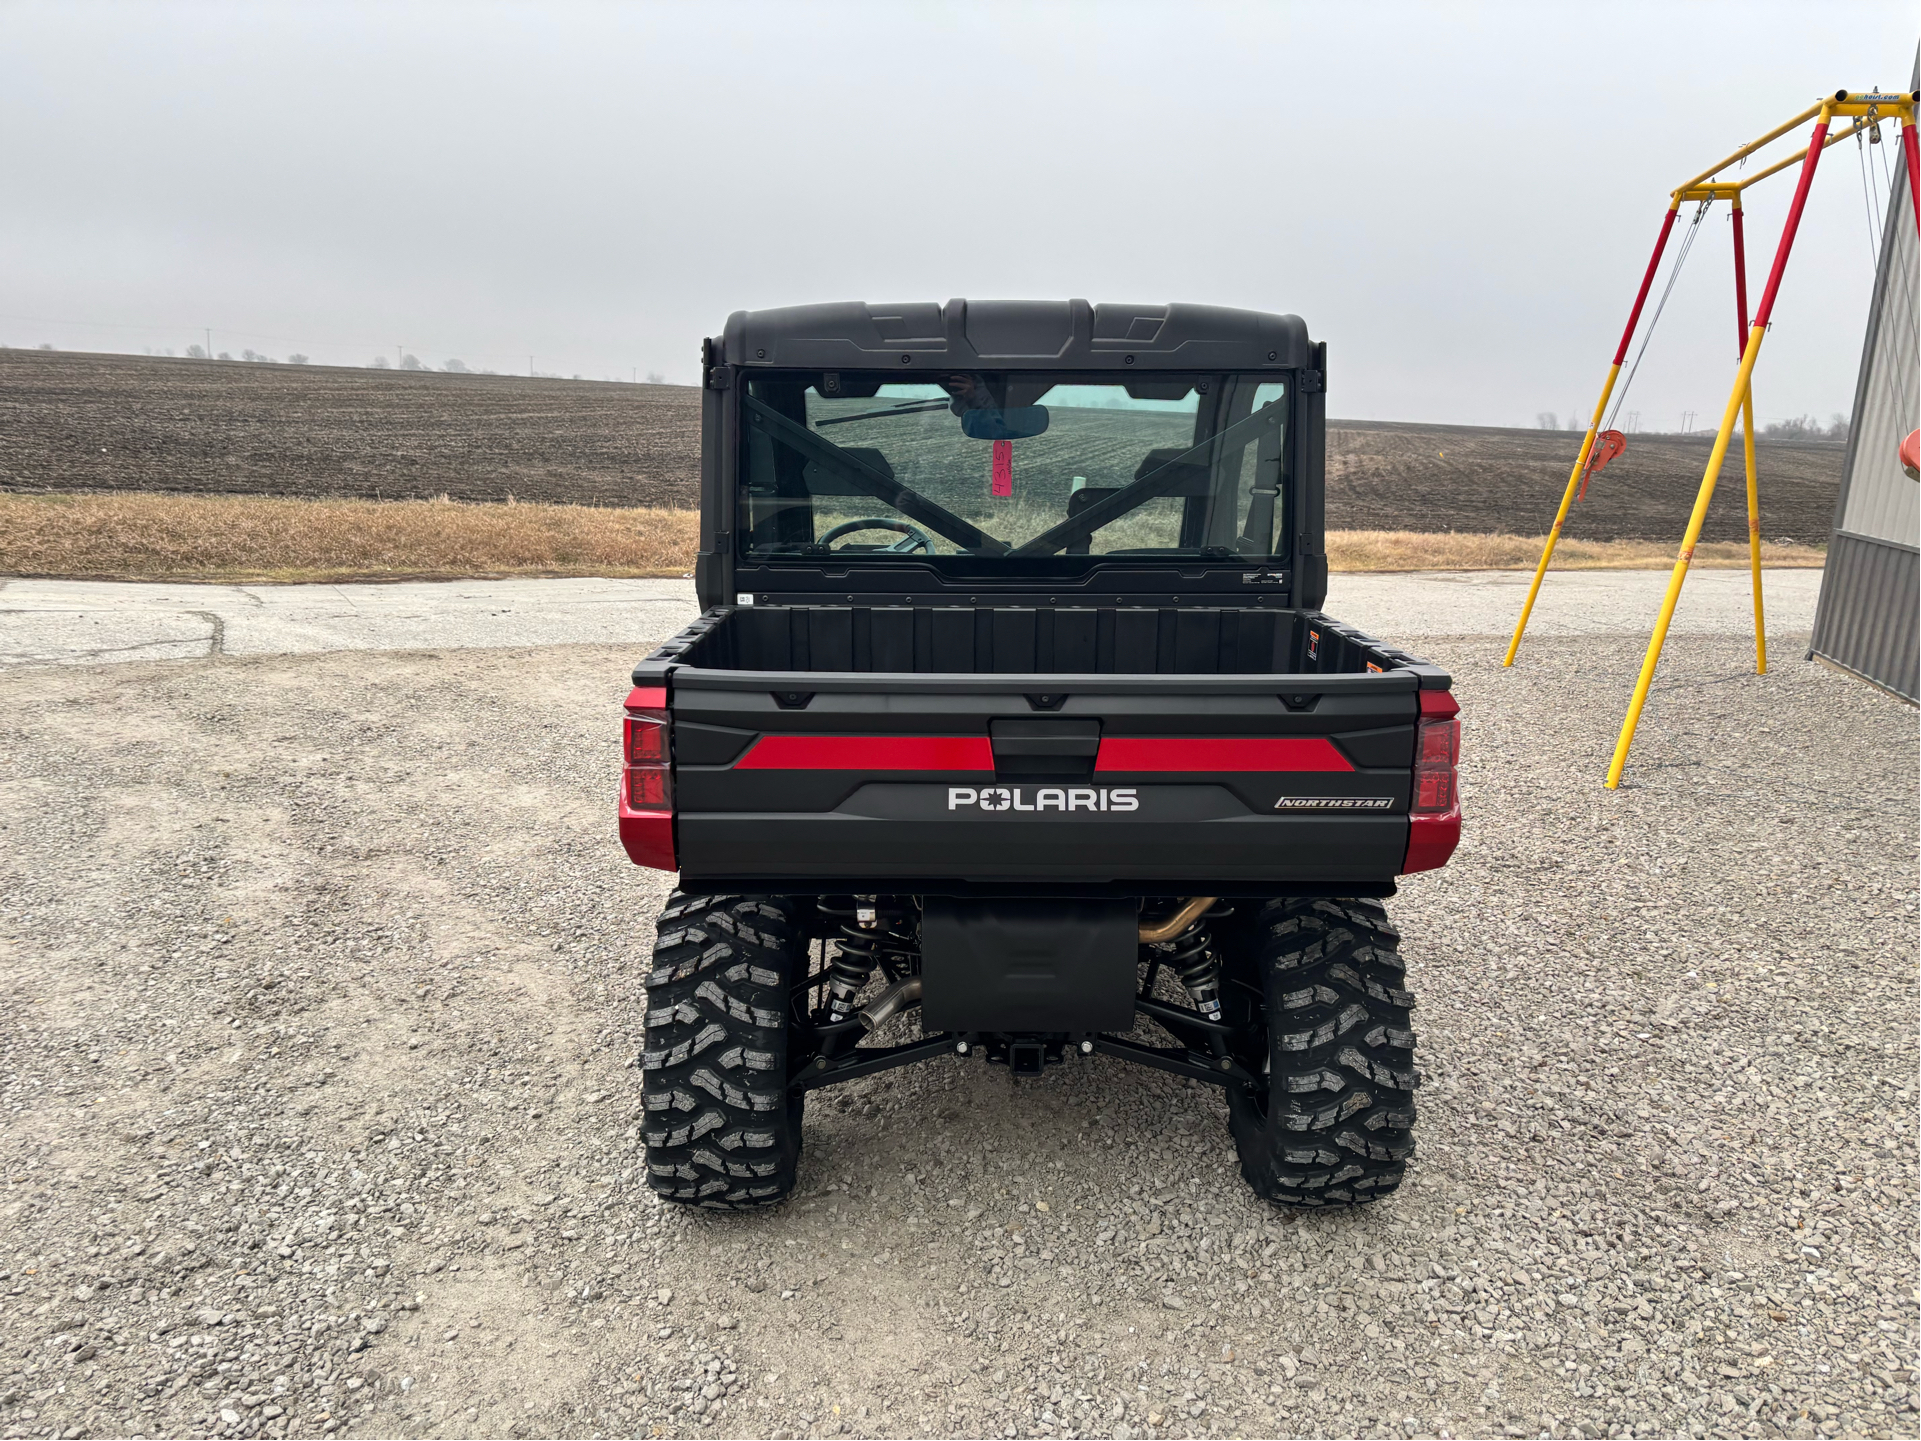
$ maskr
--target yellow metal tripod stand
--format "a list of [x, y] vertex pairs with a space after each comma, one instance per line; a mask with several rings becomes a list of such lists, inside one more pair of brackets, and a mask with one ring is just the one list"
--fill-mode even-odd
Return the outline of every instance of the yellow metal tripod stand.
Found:
[[[1729, 199], [1735, 236], [1737, 308], [1744, 338], [1736, 379], [1717, 433], [1607, 774], [1606, 786], [1619, 787], [1628, 755], [1737, 421], [1742, 423], [1757, 673], [1768, 671], [1760, 557], [1760, 527], [1755, 454], [1752, 376], [1820, 155], [1827, 146], [1888, 120], [1899, 120], [1917, 226], [1921, 228], [1921, 180], [1915, 121], [1920, 94], [1840, 91], [1749, 144], [1673, 191], [1662, 229], [1541, 556], [1503, 663], [1512, 666], [1547, 570], [1604, 421], [1608, 404], [1680, 205]], [[1747, 320], [1741, 193], [1748, 186], [1799, 163], [1800, 175], [1765, 289], [1751, 324]], [[1720, 172], [1810, 119], [1817, 121], [1807, 147], [1737, 182], [1713, 179]], [[1830, 136], [1830, 125], [1837, 117], [1852, 118], [1853, 125]]]

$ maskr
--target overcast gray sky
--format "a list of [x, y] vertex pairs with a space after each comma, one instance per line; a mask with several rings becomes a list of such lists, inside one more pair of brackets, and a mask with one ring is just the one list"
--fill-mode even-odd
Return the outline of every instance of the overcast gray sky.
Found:
[[[1297, 312], [1330, 348], [1331, 411], [1349, 417], [1530, 425], [1539, 411], [1590, 410], [1672, 186], [1829, 91], [1907, 83], [1917, 43], [1913, 0], [1770, 4], [987, 3], [462, 4], [11, 4], [0, 7], [0, 343], [100, 350], [183, 349], [211, 326], [215, 348], [361, 365], [401, 343], [426, 361], [626, 379], [636, 370], [693, 381], [700, 342], [732, 309], [848, 298], [885, 302], [967, 296], [1200, 301]], [[1826, 152], [1755, 385], [1764, 418], [1850, 408], [1873, 266], [1860, 165], [1852, 140]], [[1737, 358], [1725, 206], [1709, 216], [1628, 404], [1646, 428], [1673, 429], [1686, 409], [1717, 420]], [[1749, 198], [1750, 288], [1758, 295], [1793, 185], [1784, 173]]]

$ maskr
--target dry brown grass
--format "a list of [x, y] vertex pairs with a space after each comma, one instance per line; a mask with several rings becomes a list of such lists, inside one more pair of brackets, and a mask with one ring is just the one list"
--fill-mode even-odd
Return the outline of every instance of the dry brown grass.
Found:
[[[1437, 570], [1533, 569], [1540, 556], [1545, 538], [1502, 534], [1430, 533], [1350, 530], [1329, 532], [1327, 538], [1331, 570], [1350, 573]], [[1674, 563], [1679, 540], [1667, 543], [1628, 540], [1594, 541], [1563, 537], [1555, 549], [1554, 569], [1666, 569]], [[1762, 542], [1762, 563], [1769, 567], [1818, 568], [1825, 563], [1825, 550], [1808, 545]], [[1693, 565], [1703, 568], [1746, 568], [1749, 564], [1749, 550], [1745, 542], [1714, 542], [1697, 545]]]
[[52, 496], [0, 494], [0, 573], [23, 575], [120, 579], [273, 582], [493, 576], [679, 576], [690, 569], [696, 545], [697, 514], [688, 510], [599, 508], [565, 505], [465, 504], [442, 501], [318, 501], [230, 496], [113, 493]]
[[[124, 492], [46, 496], [0, 493], [0, 574], [75, 578], [273, 582], [512, 576], [678, 576], [692, 569], [698, 516], [687, 510], [413, 501], [327, 501]], [[1331, 567], [1343, 572], [1532, 568], [1540, 553], [1540, 537], [1337, 530], [1328, 536]], [[1674, 547], [1644, 542], [1563, 540], [1555, 552], [1557, 569], [1662, 568], [1672, 563]], [[1763, 545], [1763, 560], [1769, 566], [1820, 566], [1825, 556], [1818, 547]], [[1734, 542], [1699, 546], [1694, 563], [1706, 567], [1745, 567], [1747, 548]]]

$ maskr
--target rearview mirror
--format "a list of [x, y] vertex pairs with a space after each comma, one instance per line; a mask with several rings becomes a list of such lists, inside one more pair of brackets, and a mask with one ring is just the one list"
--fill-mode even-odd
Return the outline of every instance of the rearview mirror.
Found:
[[970, 438], [999, 441], [1026, 438], [1040, 435], [1048, 429], [1050, 416], [1046, 407], [1037, 405], [1000, 409], [978, 409], [962, 411], [961, 422], [963, 433]]

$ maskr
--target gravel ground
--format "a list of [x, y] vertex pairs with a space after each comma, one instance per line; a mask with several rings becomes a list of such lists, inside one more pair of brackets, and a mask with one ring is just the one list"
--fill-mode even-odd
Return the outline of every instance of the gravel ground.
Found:
[[666, 882], [627, 866], [611, 834], [615, 715], [635, 647], [238, 658], [15, 671], [0, 678], [0, 1431], [7, 1435], [315, 1435], [1915, 1435], [1917, 1304], [1915, 713], [1782, 647], [1777, 675], [1752, 678], [1742, 639], [1674, 641], [1623, 791], [1598, 786], [1640, 641], [1538, 638], [1509, 673], [1489, 640], [1424, 644], [1455, 671], [1466, 712], [1468, 839], [1450, 869], [1412, 880], [1394, 904], [1421, 1009], [1422, 1149], [1400, 1194], [1359, 1214], [1269, 1211], [1240, 1184], [1216, 1092], [1098, 1057], [1023, 1083], [956, 1057], [823, 1093], [810, 1106], [799, 1196], [773, 1215], [718, 1218], [663, 1209], [639, 1179], [637, 1052], [650, 924]]

